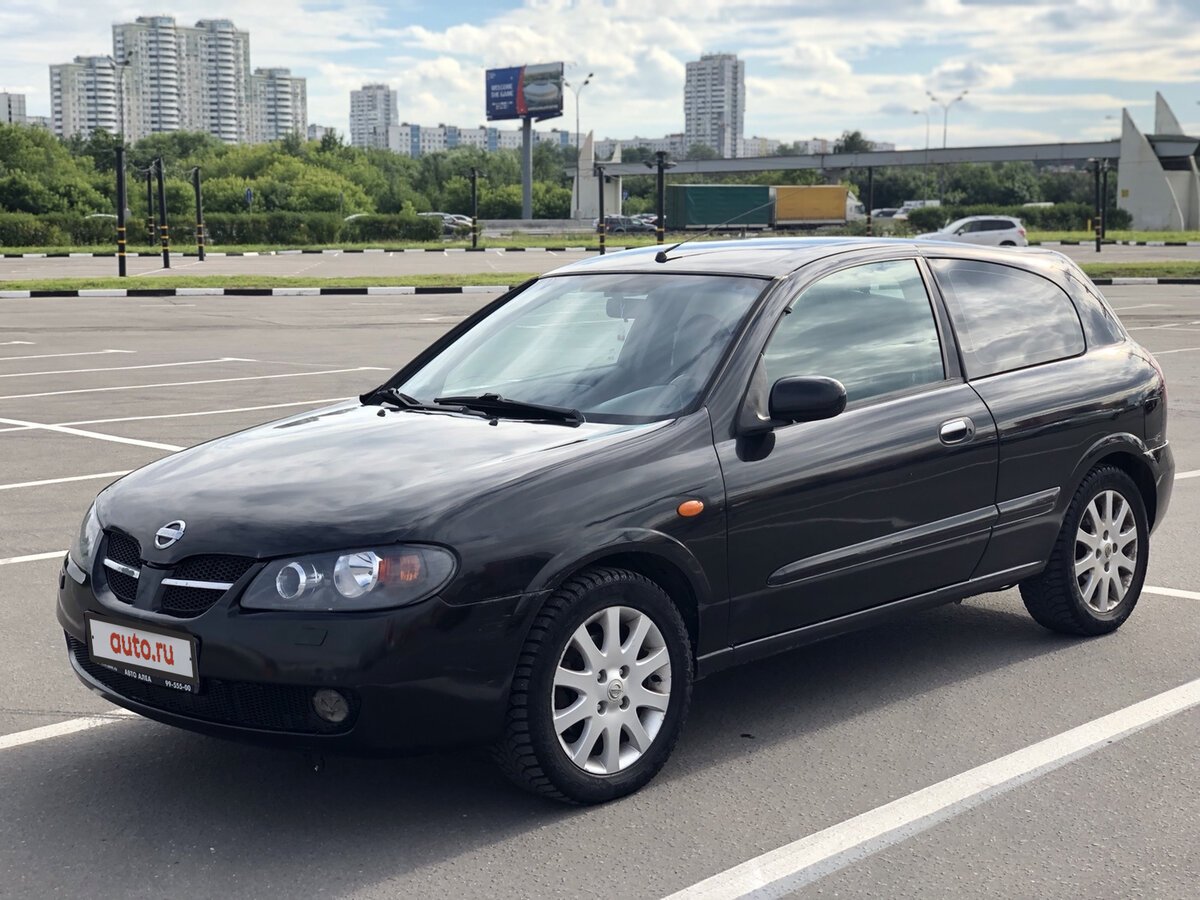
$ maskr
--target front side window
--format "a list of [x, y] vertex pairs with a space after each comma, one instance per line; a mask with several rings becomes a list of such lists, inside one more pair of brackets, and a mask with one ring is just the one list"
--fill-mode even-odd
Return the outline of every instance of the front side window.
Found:
[[1078, 355], [1086, 348], [1079, 317], [1068, 295], [1048, 279], [1024, 270], [1000, 264], [958, 259], [936, 259], [929, 261], [949, 307], [968, 377], [981, 377]]
[[823, 376], [835, 378], [845, 385], [849, 403], [941, 381], [945, 374], [940, 343], [930, 301], [915, 260], [902, 260], [863, 265], [831, 274], [803, 290], [765, 347], [764, 363], [769, 384], [788, 376]]
[[708, 383], [731, 339], [768, 283], [760, 279], [729, 276], [648, 274], [577, 275], [547, 278], [531, 286], [462, 335], [395, 389], [428, 404], [443, 396], [478, 396], [491, 392], [512, 400], [576, 409], [591, 421], [640, 422], [672, 417], [690, 406]]

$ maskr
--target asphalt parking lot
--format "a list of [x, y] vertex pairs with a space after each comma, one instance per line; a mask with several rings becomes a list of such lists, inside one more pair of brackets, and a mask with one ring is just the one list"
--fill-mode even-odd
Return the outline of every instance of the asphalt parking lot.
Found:
[[[335, 251], [307, 255], [295, 251], [271, 255], [245, 256], [210, 256], [202, 263], [196, 258], [173, 254], [171, 268], [163, 270], [160, 257], [138, 256], [127, 261], [131, 287], [145, 287], [135, 282], [179, 275], [240, 275], [326, 277], [375, 276], [381, 285], [403, 276], [451, 273], [475, 273], [500, 276], [510, 273], [540, 272], [596, 255], [590, 251], [542, 250], [507, 251], [497, 248], [476, 253], [459, 250], [430, 251], [397, 251], [354, 253]], [[0, 281], [48, 278], [116, 276], [115, 258], [76, 258], [0, 259]], [[1200, 261], [1200, 246], [1162, 247], [1106, 245], [1098, 255], [1092, 245], [1053, 247], [1080, 262], [1117, 262]], [[619, 235], [609, 238], [610, 248], [616, 250], [620, 244]], [[177, 250], [195, 250], [181, 245]], [[493, 278], [482, 283], [497, 283]]]
[[[1105, 288], [1132, 334], [1157, 354], [1169, 383], [1170, 429], [1179, 475], [1170, 514], [1153, 539], [1147, 589], [1127, 626], [1105, 639], [1071, 640], [1045, 632], [1028, 617], [1015, 590], [979, 597], [717, 675], [697, 685], [692, 714], [672, 761], [646, 791], [603, 808], [567, 809], [519, 793], [477, 752], [395, 760], [330, 759], [318, 775], [299, 754], [226, 743], [121, 714], [81, 686], [71, 673], [53, 610], [57, 569], [92, 497], [119, 474], [199, 441], [359, 393], [375, 384], [490, 295], [4, 300], [0, 308], [0, 896], [255, 897], [663, 897], [826, 829], [854, 829], [856, 817], [1200, 678], [1200, 325], [1200, 287]], [[847, 857], [830, 856], [793, 887], [798, 896], [1195, 898], [1200, 870], [1200, 707], [1193, 706], [1082, 756], [1066, 756], [1000, 794], [977, 791], [972, 800]], [[529, 268], [535, 253], [507, 257]], [[299, 265], [324, 257], [276, 257]]]

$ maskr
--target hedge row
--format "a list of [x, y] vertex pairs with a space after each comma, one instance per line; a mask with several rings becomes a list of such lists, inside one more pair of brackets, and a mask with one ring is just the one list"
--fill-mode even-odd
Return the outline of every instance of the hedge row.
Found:
[[[255, 214], [235, 213], [209, 213], [204, 218], [209, 243], [225, 245], [252, 244], [334, 244], [340, 242], [397, 241], [436, 241], [442, 234], [442, 219], [411, 214], [358, 216], [347, 222], [337, 213], [307, 213], [276, 212]], [[87, 218], [69, 214], [0, 213], [0, 247], [114, 245], [116, 240], [115, 219], [109, 217]], [[176, 218], [170, 221], [175, 241], [191, 242], [195, 224], [189, 219]], [[131, 246], [149, 243], [144, 221], [139, 218], [128, 220], [128, 238]]]
[[[911, 228], [917, 232], [937, 230], [949, 222], [965, 216], [982, 215], [1003, 215], [1017, 217], [1029, 229], [1036, 230], [1059, 231], [1084, 230], [1094, 215], [1094, 206], [1082, 203], [1062, 203], [1047, 207], [1009, 206], [996, 206], [926, 207], [909, 210], [908, 221]], [[1130, 228], [1132, 216], [1125, 210], [1113, 208], [1107, 211], [1108, 219], [1107, 228], [1116, 230]]]

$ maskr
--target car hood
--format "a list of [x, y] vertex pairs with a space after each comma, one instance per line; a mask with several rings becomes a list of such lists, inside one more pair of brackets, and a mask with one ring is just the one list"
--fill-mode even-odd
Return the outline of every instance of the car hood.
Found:
[[[118, 528], [137, 538], [148, 563], [169, 564], [198, 553], [232, 553], [259, 558], [404, 540], [438, 540], [444, 521], [470, 505], [474, 498], [515, 485], [547, 467], [561, 465], [603, 443], [619, 441], [661, 426], [588, 423], [575, 427], [501, 419], [493, 425], [486, 418], [343, 404], [259, 426], [202, 444], [152, 463], [115, 483], [98, 498], [97, 511], [104, 528]], [[154, 532], [174, 519], [186, 522], [185, 536], [167, 550], [155, 549]]]

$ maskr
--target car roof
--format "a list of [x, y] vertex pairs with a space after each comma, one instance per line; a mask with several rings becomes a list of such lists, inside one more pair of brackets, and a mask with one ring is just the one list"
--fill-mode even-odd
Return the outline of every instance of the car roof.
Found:
[[[571, 263], [546, 274], [553, 275], [600, 272], [680, 272], [743, 275], [769, 278], [787, 274], [814, 260], [861, 247], [877, 246], [887, 243], [912, 246], [912, 241], [847, 237], [822, 237], [818, 238], [758, 238], [747, 240], [693, 241], [671, 250], [672, 244], [656, 245], [611, 253]], [[667, 263], [658, 263], [654, 257], [663, 249], [669, 250]]]
[[962, 217], [956, 221], [994, 220], [996, 219], [1014, 222], [1021, 222], [1017, 217], [1001, 214], [979, 214]]
[[[936, 241], [920, 241], [912, 239], [833, 236], [800, 238], [756, 238], [744, 240], [694, 241], [672, 249], [672, 243], [661, 247], [655, 245], [610, 253], [571, 263], [547, 272], [544, 277], [588, 273], [627, 273], [722, 274], [766, 278], [785, 276], [814, 261], [858, 250], [876, 250], [887, 247], [919, 254], [928, 253], [944, 256], [967, 256], [1020, 264], [1010, 248], [993, 248]], [[1041, 261], [1051, 254], [1023, 248], [1020, 252], [1028, 261], [1025, 265], [1036, 266], [1035, 255]], [[656, 255], [663, 249], [668, 250], [668, 260], [663, 263], [656, 262]]]

